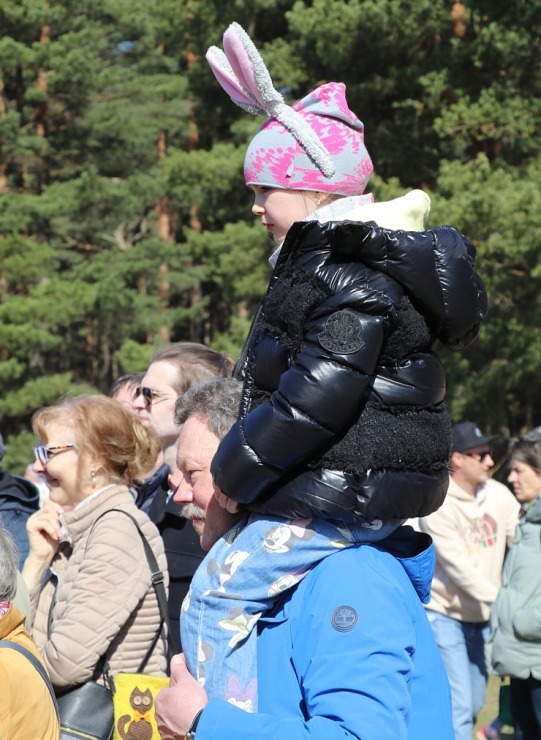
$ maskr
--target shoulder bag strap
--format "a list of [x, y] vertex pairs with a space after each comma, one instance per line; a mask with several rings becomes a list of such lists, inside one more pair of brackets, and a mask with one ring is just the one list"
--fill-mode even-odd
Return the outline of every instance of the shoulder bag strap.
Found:
[[131, 519], [136, 527], [142, 541], [146, 557], [151, 573], [151, 581], [155, 590], [161, 617], [161, 623], [148, 650], [141, 663], [137, 672], [142, 672], [157, 643], [164, 623], [166, 624], [168, 635], [168, 660], [172, 659], [172, 653], [171, 642], [169, 638], [171, 634], [171, 629], [168, 612], [167, 598], [165, 589], [163, 572], [159, 568], [157, 561], [151, 548], [137, 521], [132, 515], [125, 511], [120, 509], [111, 510], [122, 513]]
[[57, 717], [58, 717], [58, 707], [53, 687], [45, 669], [41, 663], [29, 650], [18, 644], [8, 640], [0, 640], [0, 648], [10, 648], [21, 654], [27, 658], [41, 676], [47, 687], [51, 696]]

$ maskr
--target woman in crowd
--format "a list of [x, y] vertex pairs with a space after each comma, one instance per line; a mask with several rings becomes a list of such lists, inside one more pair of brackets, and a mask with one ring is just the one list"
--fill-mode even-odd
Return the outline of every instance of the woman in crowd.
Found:
[[514, 541], [505, 565], [502, 586], [491, 613], [491, 655], [494, 672], [499, 675], [509, 675], [511, 679], [511, 703], [515, 726], [515, 738], [522, 740], [538, 740], [541, 736], [541, 433], [534, 431], [522, 436], [512, 445], [509, 480], [522, 507]]
[[[19, 584], [18, 577], [19, 552], [13, 536], [0, 521], [0, 687], [0, 737], [12, 740], [59, 740], [59, 722], [49, 689], [32, 660], [41, 662], [38, 650], [25, 628], [25, 617], [15, 603]], [[22, 648], [27, 654], [18, 651]]]
[[143, 426], [120, 402], [97, 394], [63, 398], [56, 404], [39, 410], [34, 416], [33, 427], [38, 439], [34, 470], [44, 475], [51, 492], [42, 509], [30, 518], [27, 525], [30, 551], [23, 568], [23, 576], [29, 588], [33, 615], [33, 637], [40, 650], [56, 691], [60, 693], [89, 680], [104, 681], [104, 656], [113, 674], [119, 671], [135, 672], [159, 631], [160, 636], [144, 669], [149, 674], [164, 675], [166, 668], [166, 639], [143, 545], [135, 524], [122, 511], [135, 518], [152, 549], [162, 572], [167, 570], [162, 540], [156, 528], [145, 514], [137, 509], [129, 487], [153, 468], [159, 451], [159, 442], [151, 429]]

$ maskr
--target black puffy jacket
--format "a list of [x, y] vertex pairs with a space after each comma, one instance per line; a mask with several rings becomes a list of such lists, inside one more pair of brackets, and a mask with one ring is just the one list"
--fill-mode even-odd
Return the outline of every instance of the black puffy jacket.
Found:
[[235, 373], [244, 382], [239, 419], [221, 443], [210, 467], [217, 486], [227, 495], [252, 511], [294, 518], [318, 515], [349, 522], [361, 518], [399, 519], [426, 515], [439, 508], [447, 491], [450, 444], [450, 423], [444, 401], [446, 381], [441, 363], [431, 349], [436, 339], [453, 348], [463, 348], [475, 338], [486, 312], [486, 295], [481, 281], [473, 268], [475, 249], [456, 229], [446, 226], [423, 232], [390, 231], [372, 223], [313, 221], [293, 224], [285, 240], [267, 292], [256, 316]]

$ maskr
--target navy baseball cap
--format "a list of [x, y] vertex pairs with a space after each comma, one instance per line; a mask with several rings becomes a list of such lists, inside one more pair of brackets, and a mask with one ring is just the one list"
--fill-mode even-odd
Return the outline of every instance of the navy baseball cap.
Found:
[[452, 428], [452, 452], [464, 452], [481, 446], [489, 443], [498, 438], [498, 435], [487, 436], [483, 435], [478, 427], [474, 422], [464, 421], [454, 425]]

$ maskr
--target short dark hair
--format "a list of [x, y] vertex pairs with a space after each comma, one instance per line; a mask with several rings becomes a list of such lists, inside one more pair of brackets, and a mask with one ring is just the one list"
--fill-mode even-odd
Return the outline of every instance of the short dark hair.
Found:
[[109, 397], [115, 398], [119, 391], [125, 387], [139, 387], [145, 375], [145, 371], [129, 373], [119, 377], [112, 385], [108, 393]]
[[510, 448], [510, 454], [512, 458], [529, 466], [535, 470], [537, 474], [541, 474], [541, 431], [533, 430], [524, 434], [512, 441]]
[[242, 386], [241, 382], [233, 378], [215, 378], [193, 386], [182, 396], [177, 400], [175, 408], [175, 423], [182, 424], [189, 418], [193, 416], [199, 416], [205, 420], [208, 427], [219, 439], [223, 439], [238, 418]]
[[211, 349], [203, 344], [191, 342], [178, 342], [160, 346], [153, 354], [150, 361], [150, 365], [164, 360], [177, 367], [178, 373], [178, 379], [172, 386], [180, 397], [192, 386], [214, 377], [231, 377], [234, 365], [233, 360], [226, 355]]

